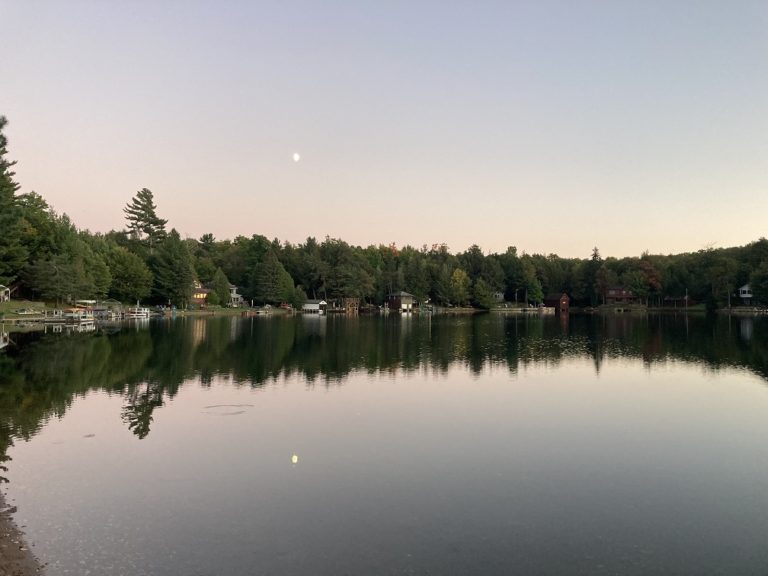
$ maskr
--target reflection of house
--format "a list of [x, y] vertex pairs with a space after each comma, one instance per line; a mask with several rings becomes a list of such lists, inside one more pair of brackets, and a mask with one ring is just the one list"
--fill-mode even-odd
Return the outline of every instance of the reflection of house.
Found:
[[211, 290], [207, 288], [204, 288], [202, 284], [197, 280], [193, 281], [193, 291], [191, 299], [191, 304], [197, 306], [205, 306], [207, 302], [208, 296], [211, 292]]
[[0, 302], [10, 301], [10, 288], [7, 287], [3, 285], [0, 285]]
[[387, 305], [390, 310], [405, 312], [411, 312], [414, 308], [416, 301], [415, 296], [403, 291], [392, 293], [387, 296]]
[[544, 300], [545, 307], [554, 308], [557, 314], [569, 314], [570, 297], [565, 293], [559, 294], [555, 293], [547, 296]]
[[324, 314], [326, 309], [327, 303], [323, 300], [306, 300], [302, 306], [302, 312], [309, 313]]
[[231, 284], [229, 286], [229, 303], [228, 303], [230, 307], [239, 307], [243, 305], [243, 297], [237, 291], [237, 287]]
[[640, 303], [639, 297], [635, 296], [632, 290], [621, 287], [611, 287], [606, 290], [605, 301], [606, 304], [636, 304]]
[[748, 306], [752, 305], [753, 294], [751, 290], [750, 284], [746, 284], [738, 289], [738, 296], [740, 297], [742, 305]]

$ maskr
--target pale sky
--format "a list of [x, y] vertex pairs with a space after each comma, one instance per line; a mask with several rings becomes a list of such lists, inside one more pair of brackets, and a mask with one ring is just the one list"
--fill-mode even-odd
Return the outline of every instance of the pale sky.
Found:
[[489, 253], [515, 244], [518, 250], [588, 258], [594, 245], [606, 256], [672, 253], [745, 244], [768, 234], [768, 3], [764, 1], [417, 1], [215, 1], [0, 0], [0, 114], [8, 117], [9, 154], [24, 192], [34, 190], [81, 227], [96, 231], [124, 228], [123, 207], [141, 187], [152, 189], [160, 215], [187, 237], [212, 232], [217, 239], [256, 234], [297, 243], [309, 236], [340, 238], [356, 245], [446, 243], [454, 253], [476, 243]]

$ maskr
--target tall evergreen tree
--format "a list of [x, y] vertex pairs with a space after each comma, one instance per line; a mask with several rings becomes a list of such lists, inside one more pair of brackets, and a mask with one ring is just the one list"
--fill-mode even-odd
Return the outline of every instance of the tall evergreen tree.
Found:
[[7, 140], [2, 130], [8, 122], [4, 116], [0, 116], [0, 283], [9, 284], [16, 279], [27, 258], [27, 252], [22, 243], [22, 237], [21, 214], [15, 193], [19, 189], [19, 185], [13, 180], [14, 172], [10, 169], [15, 163], [6, 159], [7, 149]]
[[155, 295], [162, 300], [182, 308], [186, 307], [192, 295], [195, 273], [191, 256], [186, 245], [181, 239], [177, 231], [173, 228], [166, 239], [159, 245], [152, 262], [155, 283], [154, 288]]
[[293, 295], [293, 281], [290, 275], [281, 264], [272, 250], [269, 250], [261, 263], [256, 266], [252, 274], [253, 282], [250, 291], [256, 301], [260, 303], [269, 303], [276, 304], [282, 302], [289, 301]]
[[167, 220], [159, 218], [156, 213], [156, 207], [153, 200], [153, 193], [148, 189], [143, 187], [124, 209], [129, 230], [133, 237], [145, 244], [151, 253], [160, 241], [164, 239], [166, 235], [165, 227]]
[[230, 283], [227, 277], [220, 267], [218, 268], [213, 276], [212, 285], [213, 293], [216, 294], [219, 304], [224, 305], [228, 304], [230, 296], [230, 288], [229, 290]]

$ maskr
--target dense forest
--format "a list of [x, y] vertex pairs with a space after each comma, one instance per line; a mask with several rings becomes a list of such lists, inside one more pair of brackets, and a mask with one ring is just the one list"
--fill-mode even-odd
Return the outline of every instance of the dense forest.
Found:
[[0, 116], [0, 283], [12, 287], [14, 298], [27, 297], [59, 302], [89, 298], [112, 298], [125, 302], [146, 301], [183, 307], [189, 304], [195, 280], [212, 288], [209, 304], [227, 303], [230, 282], [250, 301], [258, 304], [287, 302], [298, 306], [305, 298], [357, 297], [368, 304], [381, 304], [388, 293], [404, 290], [438, 305], [492, 307], [501, 293], [507, 302], [539, 304], [548, 294], [568, 293], [576, 305], [595, 306], [603, 303], [608, 287], [625, 287], [649, 305], [671, 305], [688, 296], [691, 302], [704, 303], [711, 309], [737, 303], [734, 292], [748, 282], [757, 300], [768, 304], [768, 240], [763, 238], [741, 247], [700, 250], [693, 253], [602, 258], [597, 247], [583, 259], [521, 253], [512, 245], [504, 252], [487, 254], [476, 244], [454, 255], [445, 244], [418, 247], [389, 245], [353, 246], [342, 240], [328, 237], [320, 241], [311, 237], [298, 245], [258, 235], [218, 241], [209, 233], [198, 239], [183, 238], [159, 215], [150, 189], [139, 190], [124, 206], [126, 228], [102, 234], [81, 230], [64, 214], [57, 214], [37, 192], [19, 193], [3, 130], [7, 120]]

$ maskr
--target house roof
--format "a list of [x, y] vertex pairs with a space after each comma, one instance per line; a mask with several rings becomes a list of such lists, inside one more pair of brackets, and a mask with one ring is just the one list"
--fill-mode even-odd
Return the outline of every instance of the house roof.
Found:
[[416, 297], [412, 294], [408, 293], [404, 291], [398, 291], [400, 292], [395, 292], [388, 294], [388, 297], [409, 297], [414, 298]]
[[313, 304], [317, 305], [324, 304], [328, 304], [323, 300], [309, 299], [304, 302], [304, 305]]
[[551, 293], [547, 295], [544, 299], [545, 300], [555, 300], [559, 301], [564, 296], [570, 300], [570, 296], [565, 292], [559, 292], [557, 293]]
[[632, 295], [633, 293], [631, 289], [625, 287], [619, 286], [612, 286], [607, 288], [607, 293], [622, 293], [626, 295]]

